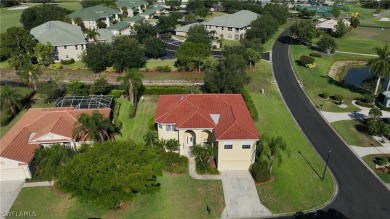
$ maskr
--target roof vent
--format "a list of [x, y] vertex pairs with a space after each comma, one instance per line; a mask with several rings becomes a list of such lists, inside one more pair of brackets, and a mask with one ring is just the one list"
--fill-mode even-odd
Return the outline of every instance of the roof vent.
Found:
[[181, 96], [180, 101], [184, 100], [184, 96]]

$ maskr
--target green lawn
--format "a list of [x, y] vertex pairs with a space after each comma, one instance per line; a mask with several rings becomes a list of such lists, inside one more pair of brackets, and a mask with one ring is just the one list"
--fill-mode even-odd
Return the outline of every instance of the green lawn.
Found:
[[371, 28], [363, 27], [358, 27], [357, 29], [353, 29], [349, 32], [343, 37], [339, 39], [336, 39], [336, 43], [338, 47], [337, 49], [338, 51], [351, 52], [359, 53], [374, 54], [373, 48], [378, 47], [383, 47], [385, 43], [390, 43], [390, 29]]
[[[4, 8], [0, 9], [0, 22], [1, 20], [0, 31], [1, 33], [5, 32], [8, 28], [15, 26], [20, 27], [22, 27], [22, 24], [20, 22], [20, 17], [23, 11], [24, 10], [8, 10], [8, 8]], [[74, 1], [72, 2], [68, 2], [54, 3], [61, 7], [71, 10], [76, 10], [81, 9], [81, 4], [78, 2]], [[28, 4], [23, 4], [19, 6], [28, 6], [32, 7], [33, 6], [40, 5], [42, 4], [32, 3], [26, 3]]]
[[[150, 218], [219, 218], [224, 208], [224, 202], [222, 185], [221, 181], [208, 181], [196, 180], [187, 175], [176, 175], [164, 174], [159, 180], [161, 187], [160, 191], [153, 194], [139, 196], [124, 209], [115, 211], [111, 210], [102, 210], [88, 204], [80, 203], [73, 199], [69, 199], [69, 196], [65, 194], [57, 196], [49, 187], [43, 187], [23, 188], [10, 211], [34, 211], [38, 218], [59, 218], [121, 218], [125, 219], [130, 218], [139, 219]], [[211, 208], [211, 215], [207, 215], [206, 204]]]
[[375, 169], [375, 165], [374, 161], [376, 157], [380, 157], [380, 158], [384, 159], [388, 157], [390, 157], [390, 154], [386, 154], [388, 155], [386, 156], [382, 154], [378, 154], [374, 155], [368, 155], [364, 157], [363, 158], [364, 161], [369, 165], [371, 169], [373, 169], [380, 178], [386, 183], [390, 183], [390, 172], [386, 173], [379, 171]]
[[158, 66], [170, 66], [172, 71], [174, 71], [176, 70], [176, 66], [175, 68], [174, 64], [176, 61], [176, 59], [169, 59], [165, 60], [157, 59], [151, 59], [147, 60], [145, 68], [141, 69], [144, 70], [149, 69], [150, 71], [154, 71], [154, 69]]
[[126, 140], [131, 139], [137, 142], [143, 142], [143, 137], [149, 129], [148, 125], [150, 118], [155, 116], [156, 107], [158, 98], [158, 96], [145, 96], [144, 101], [140, 101], [138, 107], [135, 119], [129, 119], [129, 115], [131, 103], [127, 99], [123, 98], [116, 99], [116, 101], [121, 103], [121, 107], [119, 115], [119, 118], [123, 125], [121, 130], [122, 136], [118, 135], [115, 139], [122, 140]]
[[[267, 62], [261, 61], [258, 66], [258, 70], [247, 72], [252, 79], [249, 85], [246, 87], [251, 94], [259, 115], [259, 120], [256, 124], [257, 128], [261, 134], [267, 132], [273, 136], [282, 136], [286, 142], [291, 152], [290, 158], [284, 156], [282, 165], [279, 167], [274, 167], [273, 174], [276, 178], [274, 182], [266, 185], [257, 185], [257, 187], [261, 202], [273, 213], [278, 213], [295, 212], [309, 209], [321, 206], [330, 199], [334, 191], [334, 183], [328, 171], [323, 182], [310, 167], [303, 157], [297, 152], [300, 151], [320, 175], [323, 170], [324, 164], [314, 150], [296, 124], [281, 98], [277, 87], [270, 82], [274, 80], [271, 71], [271, 65]], [[262, 88], [265, 90], [265, 94], [259, 93]]]
[[[354, 6], [350, 5], [346, 7], [350, 8], [349, 9], [348, 13], [353, 13], [358, 12], [359, 14], [360, 23], [363, 25], [368, 25], [379, 26], [390, 27], [390, 22], [382, 22], [377, 20], [381, 19], [373, 16], [373, 11], [374, 13], [376, 9], [373, 9], [363, 8], [359, 6]], [[381, 13], [385, 13], [389, 11], [390, 10], [381, 10], [380, 14]]]
[[381, 144], [379, 143], [373, 138], [369, 135], [364, 132], [366, 128], [365, 127], [360, 121], [350, 120], [346, 120], [342, 121], [339, 121], [331, 123], [331, 124], [349, 145], [358, 146], [381, 146]]
[[[325, 55], [321, 58], [315, 58], [317, 67], [310, 69], [299, 65], [295, 62], [303, 55], [308, 55], [314, 51], [302, 45], [290, 45], [290, 55], [293, 68], [299, 79], [303, 84], [304, 89], [316, 106], [322, 104], [325, 111], [340, 112], [350, 112], [355, 110], [360, 111], [360, 109], [352, 105], [352, 100], [358, 97], [361, 97], [360, 91], [362, 90], [336, 81], [327, 76], [329, 70], [332, 64], [337, 61], [354, 60], [367, 60], [367, 56], [356, 56], [344, 54], [339, 54], [328, 56]], [[345, 97], [344, 102], [349, 108], [340, 108], [331, 100], [325, 100], [318, 95], [327, 92], [332, 96], [339, 93]]]

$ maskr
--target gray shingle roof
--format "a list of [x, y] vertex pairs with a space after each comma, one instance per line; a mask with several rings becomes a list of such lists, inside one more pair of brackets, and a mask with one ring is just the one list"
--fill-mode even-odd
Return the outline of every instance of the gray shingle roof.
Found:
[[135, 16], [126, 18], [122, 21], [126, 22], [131, 23], [136, 23], [145, 19], [145, 17], [138, 15]]
[[139, 15], [149, 15], [149, 16], [156, 13], [158, 11], [160, 11], [165, 8], [162, 6], [159, 6], [146, 10], [142, 13]]
[[228, 14], [210, 19], [210, 20], [204, 23], [205, 25], [220, 26], [228, 27], [241, 28], [250, 25], [250, 23], [256, 19], [259, 15], [253, 12], [246, 10], [242, 10], [233, 14]]
[[97, 41], [101, 41], [112, 42], [112, 39], [114, 35], [110, 30], [104, 29], [100, 29], [96, 31], [101, 35], [97, 35], [96, 37]]
[[131, 8], [138, 7], [142, 5], [147, 5], [147, 2], [142, 0], [119, 0], [115, 2], [116, 6], [119, 8], [124, 7]]
[[44, 43], [50, 42], [54, 46], [71, 45], [82, 44], [86, 44], [86, 41], [84, 35], [79, 26], [72, 25], [61, 21], [50, 21], [33, 28], [30, 32], [39, 42]]
[[203, 25], [203, 23], [195, 23], [197, 22], [189, 24], [188, 24], [180, 27], [174, 30], [177, 32], [183, 32], [187, 33], [192, 26], [199, 25]]
[[81, 17], [84, 20], [97, 20], [104, 17], [109, 17], [114, 14], [120, 14], [120, 11], [115, 9], [110, 8], [102, 5], [97, 5], [90, 7], [81, 9], [74, 12], [68, 15], [69, 18], [73, 19], [77, 17]]

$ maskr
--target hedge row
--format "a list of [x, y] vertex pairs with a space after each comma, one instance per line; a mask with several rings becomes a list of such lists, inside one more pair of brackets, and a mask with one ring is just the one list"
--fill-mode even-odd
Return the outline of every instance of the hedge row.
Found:
[[75, 63], [75, 60], [72, 58], [68, 60], [62, 60], [61, 58], [61, 64], [64, 65], [69, 65]]
[[252, 98], [247, 90], [243, 90], [242, 95], [247, 106], [251, 116], [254, 122], [257, 122], [258, 120], [258, 112], [253, 102]]
[[149, 86], [145, 86], [145, 89], [143, 94], [155, 95], [170, 94], [183, 94], [187, 93], [187, 90], [185, 86]]
[[370, 103], [363, 102], [362, 100], [357, 100], [356, 103], [358, 105], [369, 108], [374, 108], [374, 104]]
[[390, 107], [386, 107], [383, 103], [379, 102], [378, 101], [377, 106], [381, 109], [386, 111], [390, 111]]
[[111, 90], [110, 94], [116, 99], [117, 98], [121, 97], [123, 91], [122, 90], [118, 90], [112, 89], [114, 90]]

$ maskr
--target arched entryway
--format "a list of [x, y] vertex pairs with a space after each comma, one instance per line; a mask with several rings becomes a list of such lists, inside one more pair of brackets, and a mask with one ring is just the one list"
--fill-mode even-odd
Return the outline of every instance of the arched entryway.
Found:
[[211, 131], [207, 130], [203, 130], [200, 135], [200, 139], [202, 144], [205, 145], [211, 145], [212, 143], [212, 135]]
[[191, 131], [192, 130], [188, 130], [184, 132], [184, 145], [187, 147], [191, 147], [195, 145], [196, 145], [196, 137], [195, 132]]

